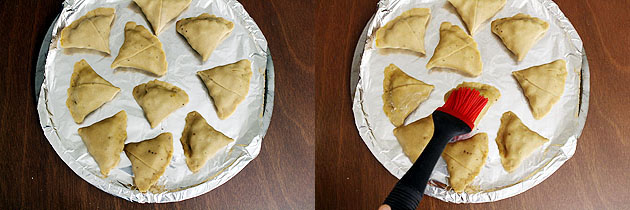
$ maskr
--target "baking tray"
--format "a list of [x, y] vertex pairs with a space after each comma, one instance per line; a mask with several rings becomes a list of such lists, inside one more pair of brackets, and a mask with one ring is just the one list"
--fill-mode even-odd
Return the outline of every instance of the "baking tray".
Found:
[[[233, 172], [229, 173], [220, 180], [216, 181], [209, 180], [199, 184], [185, 188], [163, 192], [156, 194], [133, 194], [125, 193], [125, 190], [119, 189], [115, 186], [111, 186], [96, 179], [91, 175], [82, 170], [71, 158], [56, 150], [58, 154], [67, 165], [78, 175], [89, 183], [102, 190], [111, 194], [125, 199], [130, 201], [155, 203], [174, 202], [183, 200], [198, 196], [210, 191], [226, 182], [234, 176], [252, 160], [257, 156], [261, 146], [264, 137], [268, 129], [272, 114], [274, 102], [275, 80], [274, 66], [271, 54], [266, 48], [266, 68], [264, 72], [264, 85], [263, 106], [261, 115], [262, 123], [259, 134], [260, 138], [258, 144], [253, 144], [255, 152], [249, 153], [249, 157], [240, 159], [237, 163], [238, 167], [232, 167]], [[59, 21], [60, 14], [57, 16], [48, 29], [39, 50], [34, 77], [34, 98], [36, 103], [39, 103], [43, 83], [45, 78], [47, 56], [52, 43], [52, 36], [55, 24]], [[242, 9], [244, 14], [248, 18], [249, 24], [254, 24], [254, 28], [259, 30], [255, 24], [237, 1], [233, 0], [226, 1], [236, 8]], [[173, 143], [178, 144], [177, 139], [173, 139]], [[67, 0], [64, 4], [68, 4]], [[178, 19], [182, 19], [181, 15]], [[40, 112], [40, 118], [42, 113]]]
[[[579, 97], [577, 126], [575, 134], [576, 140], [574, 144], [570, 145], [565, 145], [564, 152], [556, 158], [554, 158], [553, 164], [549, 164], [517, 183], [486, 192], [471, 194], [466, 193], [458, 194], [448, 190], [445, 184], [431, 179], [425, 193], [428, 195], [444, 201], [458, 203], [478, 203], [495, 201], [511, 197], [519, 194], [529, 189], [542, 182], [552, 174], [566, 161], [571, 158], [574, 153], [576, 148], [577, 140], [581, 134], [585, 124], [587, 116], [589, 104], [590, 84], [590, 77], [588, 60], [583, 48], [581, 48], [582, 62], [579, 77]], [[357, 118], [356, 104], [359, 96], [356, 92], [357, 85], [360, 81], [361, 64], [364, 53], [366, 49], [366, 44], [371, 44], [370, 39], [368, 36], [369, 30], [375, 18], [376, 14], [370, 18], [362, 32], [357, 43], [354, 53], [350, 76], [350, 97], [353, 98], [353, 108], [355, 111], [355, 118], [358, 128], [363, 140], [373, 154], [384, 166], [389, 171], [396, 176], [401, 176], [401, 174], [396, 174], [390, 169], [391, 165], [387, 166], [389, 160], [385, 160], [379, 155], [380, 151], [374, 151], [370, 141], [363, 135], [361, 127], [365, 127], [365, 124], [361, 124]], [[575, 30], [568, 20], [553, 1], [549, 0], [533, 0], [539, 2], [548, 9], [553, 10], [554, 15], [562, 19], [563, 23], [568, 23], [570, 32], [578, 36]], [[380, 8], [387, 4], [398, 2], [400, 0], [381, 0], [376, 6]], [[494, 139], [489, 139], [490, 147], [494, 146]], [[496, 16], [486, 23], [488, 28], [491, 21], [499, 17]], [[431, 21], [435, 21], [442, 22], [431, 17]], [[428, 49], [435, 46], [427, 46]], [[427, 31], [427, 34], [436, 32], [431, 32]]]

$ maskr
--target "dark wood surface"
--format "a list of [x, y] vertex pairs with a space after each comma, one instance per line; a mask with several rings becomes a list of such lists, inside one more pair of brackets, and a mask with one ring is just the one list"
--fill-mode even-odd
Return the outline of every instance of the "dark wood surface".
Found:
[[[590, 64], [591, 82], [590, 107], [586, 125], [574, 156], [549, 178], [535, 187], [517, 196], [496, 202], [483, 204], [459, 204], [446, 203], [434, 198], [425, 197], [418, 209], [630, 209], [630, 181], [629, 176], [630, 152], [630, 111], [626, 108], [630, 101], [630, 58], [630, 18], [627, 14], [630, 10], [630, 3], [625, 0], [555, 0], [561, 9], [571, 21], [583, 40]], [[382, 202], [397, 180], [374, 158], [360, 138], [356, 129], [351, 108], [352, 103], [349, 92], [349, 75], [356, 43], [366, 23], [375, 12], [377, 0], [344, 0], [346, 1], [320, 2], [317, 6], [315, 19], [318, 24], [316, 31], [317, 60], [316, 99], [317, 104], [316, 121], [316, 208], [321, 209], [375, 209]]]
[[240, 1], [262, 30], [268, 40], [275, 64], [276, 88], [272, 122], [263, 143], [260, 155], [231, 180], [214, 190], [198, 197], [180, 202], [165, 204], [143, 204], [133, 203], [105, 193], [81, 179], [59, 158], [46, 139], [39, 124], [33, 93], [35, 64], [40, 45], [45, 33], [55, 17], [61, 10], [61, 0], [29, 1], [0, 1], [0, 42], [2, 47], [0, 54], [0, 209], [18, 209], [22, 208], [37, 209], [113, 209], [143, 208], [162, 209], [314, 209], [314, 203], [314, 96], [314, 61], [308, 53], [313, 51], [313, 33], [303, 33], [309, 30], [313, 20], [313, 10], [309, 10], [312, 4], [305, 1], [281, 0], [244, 0]]

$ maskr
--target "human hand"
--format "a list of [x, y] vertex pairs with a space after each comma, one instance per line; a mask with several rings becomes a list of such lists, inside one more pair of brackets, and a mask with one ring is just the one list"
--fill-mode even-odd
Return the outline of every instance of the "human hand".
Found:
[[381, 205], [378, 209], [379, 210], [391, 210], [391, 207], [389, 205], [383, 204], [385, 205]]

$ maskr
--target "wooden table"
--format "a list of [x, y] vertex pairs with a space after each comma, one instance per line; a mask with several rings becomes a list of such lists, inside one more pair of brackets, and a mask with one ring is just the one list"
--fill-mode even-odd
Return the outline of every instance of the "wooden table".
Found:
[[307, 33], [313, 16], [308, 2], [288, 0], [244, 0], [240, 1], [259, 26], [267, 38], [274, 59], [276, 82], [275, 102], [272, 121], [259, 156], [230, 181], [210, 192], [195, 198], [176, 203], [164, 204], [143, 204], [133, 203], [105, 193], [81, 179], [59, 158], [46, 139], [40, 126], [33, 95], [35, 65], [40, 45], [48, 28], [61, 9], [62, 0], [40, 1], [0, 1], [0, 37], [2, 49], [0, 55], [0, 131], [0, 209], [18, 209], [22, 208], [43, 209], [113, 209], [143, 208], [171, 209], [314, 209], [314, 128], [314, 66], [309, 52], [313, 52], [312, 33]]
[[[629, 3], [625, 0], [598, 1], [594, 0], [555, 0], [561, 9], [571, 21], [583, 40], [590, 64], [591, 82], [590, 107], [586, 126], [579, 141], [575, 155], [550, 177], [539, 185], [517, 196], [496, 202], [484, 204], [469, 204], [459, 205], [425, 197], [421, 203], [419, 209], [630, 209], [630, 181], [629, 176], [630, 152], [630, 112], [627, 108], [630, 103], [630, 58], [630, 28]], [[377, 0], [346, 0], [319, 3], [315, 16], [318, 26], [316, 30], [317, 61], [316, 98], [317, 102], [316, 123], [316, 207], [323, 209], [376, 209], [397, 181], [372, 155], [358, 134], [351, 109], [352, 102], [349, 91], [349, 76], [353, 54], [357, 41], [366, 23], [375, 12]]]

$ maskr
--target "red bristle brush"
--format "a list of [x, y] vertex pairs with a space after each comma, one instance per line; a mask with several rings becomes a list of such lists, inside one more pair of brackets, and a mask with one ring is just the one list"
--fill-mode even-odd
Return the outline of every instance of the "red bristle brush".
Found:
[[394, 210], [415, 210], [420, 202], [429, 179], [436, 164], [445, 147], [450, 140], [457, 136], [469, 133], [474, 127], [474, 123], [481, 111], [487, 103], [488, 99], [480, 95], [479, 91], [469, 88], [457, 88], [449, 97], [444, 106], [438, 108], [432, 115], [434, 123], [434, 133], [432, 138], [416, 161], [403, 177], [399, 180], [384, 202], [384, 204], [388, 205]]

